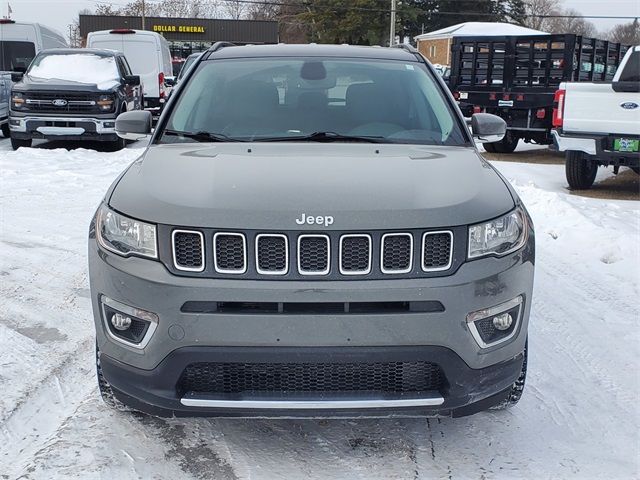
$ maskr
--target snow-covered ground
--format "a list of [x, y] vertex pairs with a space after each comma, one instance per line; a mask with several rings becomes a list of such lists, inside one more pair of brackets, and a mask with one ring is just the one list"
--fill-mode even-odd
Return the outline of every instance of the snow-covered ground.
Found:
[[114, 413], [100, 402], [95, 385], [93, 358], [93, 326], [89, 305], [86, 266], [86, 235], [90, 217], [113, 178], [142, 152], [139, 146], [118, 153], [33, 149], [11, 152], [7, 140], [0, 142], [0, 479], [28, 478], [285, 479], [532, 478], [638, 478], [640, 474], [640, 382], [638, 363], [640, 356], [640, 206], [637, 202], [594, 199], [569, 195], [564, 189], [564, 166], [496, 162], [497, 166], [516, 187], [532, 215], [537, 231], [537, 271], [530, 334], [529, 380], [521, 404], [508, 412], [491, 412], [460, 419], [365, 420], [306, 420], [161, 419]]

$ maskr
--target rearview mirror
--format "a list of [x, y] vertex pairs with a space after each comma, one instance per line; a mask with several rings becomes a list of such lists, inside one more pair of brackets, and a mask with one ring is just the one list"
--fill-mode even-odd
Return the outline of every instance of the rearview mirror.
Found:
[[137, 86], [141, 84], [140, 76], [136, 75], [127, 75], [123, 77], [123, 82], [126, 84], [133, 86]]
[[152, 130], [152, 115], [150, 112], [142, 110], [143, 111], [136, 111], [124, 112], [117, 117], [115, 127], [117, 135], [121, 138], [134, 141], [146, 139]]
[[471, 120], [471, 128], [474, 138], [484, 143], [491, 143], [501, 141], [506, 134], [507, 124], [501, 117], [491, 114], [483, 113], [477, 113], [472, 115]]
[[11, 78], [12, 82], [16, 83], [22, 81], [24, 74], [25, 73], [16, 71], [11, 73]]

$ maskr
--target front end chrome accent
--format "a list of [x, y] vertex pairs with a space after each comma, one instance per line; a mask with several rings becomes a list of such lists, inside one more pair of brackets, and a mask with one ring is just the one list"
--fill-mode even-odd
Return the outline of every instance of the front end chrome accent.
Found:
[[[213, 246], [214, 268], [217, 273], [226, 274], [244, 274], [247, 270], [247, 241], [245, 235], [240, 233], [230, 232], [216, 232], [213, 237]], [[221, 268], [218, 264], [216, 241], [219, 236], [239, 237], [242, 239], [243, 251], [243, 267], [240, 269], [229, 269]]]
[[[134, 348], [136, 352], [142, 354], [142, 350], [146, 347], [152, 337], [158, 326], [159, 319], [157, 315], [148, 311], [132, 307], [114, 300], [104, 295], [100, 295], [101, 311], [105, 331], [109, 338], [120, 343]], [[105, 305], [126, 314], [148, 322], [149, 326], [145, 335], [139, 343], [135, 343], [128, 341], [113, 334], [108, 325], [109, 320], [107, 317], [104, 307]]]
[[[441, 231], [431, 231], [423, 233], [421, 253], [422, 257], [421, 264], [422, 270], [426, 272], [433, 272], [444, 271], [450, 269], [452, 265], [453, 261], [453, 232], [448, 230], [443, 230]], [[428, 236], [435, 235], [439, 235], [442, 234], [448, 234], [450, 238], [450, 242], [449, 259], [448, 263], [444, 266], [440, 267], [426, 267], [424, 259], [426, 246], [426, 240]]]
[[[298, 274], [306, 276], [321, 276], [329, 274], [331, 266], [331, 244], [329, 235], [319, 234], [303, 234], [298, 236], [297, 245], [297, 260]], [[327, 268], [321, 271], [311, 271], [302, 269], [301, 260], [300, 249], [301, 241], [305, 238], [320, 238], [325, 239], [327, 246]]]
[[[283, 234], [258, 234], [255, 239], [255, 260], [256, 270], [258, 274], [265, 275], [286, 275], [289, 270], [289, 246], [288, 237]], [[285, 268], [282, 270], [264, 270], [260, 268], [259, 255], [259, 243], [261, 238], [283, 238], [285, 243]]]
[[[368, 234], [345, 234], [340, 237], [339, 246], [339, 259], [338, 257], [339, 270], [342, 275], [365, 275], [369, 274], [372, 270], [372, 260], [373, 248], [372, 237]], [[366, 238], [368, 241], [368, 265], [367, 269], [363, 270], [350, 271], [344, 270], [342, 266], [343, 254], [343, 241], [348, 238]]]
[[[384, 234], [381, 239], [380, 258], [380, 268], [382, 273], [387, 274], [402, 274], [407, 273], [411, 271], [413, 267], [413, 235], [410, 233], [390, 233], [388, 234]], [[410, 252], [409, 260], [409, 264], [408, 268], [404, 269], [386, 269], [384, 266], [385, 244], [385, 239], [393, 237], [397, 237], [407, 236], [410, 240], [410, 244], [409, 248]]]
[[[488, 348], [506, 342], [515, 336], [519, 329], [521, 320], [523, 313], [524, 300], [522, 294], [510, 300], [489, 308], [472, 312], [467, 315], [466, 320], [470, 332], [475, 340], [481, 348]], [[487, 343], [482, 339], [474, 322], [485, 319], [513, 309], [516, 305], [518, 308], [517, 317], [514, 322], [513, 330], [510, 334], [491, 343]]]
[[[185, 230], [177, 229], [172, 231], [171, 237], [172, 253], [173, 263], [174, 267], [178, 270], [190, 272], [200, 272], [204, 271], [206, 262], [205, 251], [205, 245], [204, 236], [202, 232], [190, 230]], [[176, 252], [175, 245], [176, 247], [175, 236], [177, 233], [181, 233], [194, 234], [200, 236], [201, 246], [201, 252], [202, 264], [198, 267], [188, 267], [180, 266], [177, 261]]]

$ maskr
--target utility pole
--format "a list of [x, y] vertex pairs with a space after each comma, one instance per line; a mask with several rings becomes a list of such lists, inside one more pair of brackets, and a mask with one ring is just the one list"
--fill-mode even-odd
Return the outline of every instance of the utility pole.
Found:
[[145, 0], [142, 0], [142, 30], [145, 30]]
[[396, 18], [396, 14], [397, 0], [391, 0], [391, 14], [390, 33], [390, 37], [389, 46], [393, 46], [395, 42], [395, 34]]

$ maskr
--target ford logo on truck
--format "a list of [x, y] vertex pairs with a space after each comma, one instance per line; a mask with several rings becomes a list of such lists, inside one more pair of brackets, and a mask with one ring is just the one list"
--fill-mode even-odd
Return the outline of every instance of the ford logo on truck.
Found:
[[625, 102], [620, 104], [621, 108], [629, 110], [636, 109], [640, 106], [637, 103], [633, 102]]
[[64, 99], [54, 99], [51, 103], [55, 106], [62, 107], [67, 105], [68, 103], [68, 101]]

